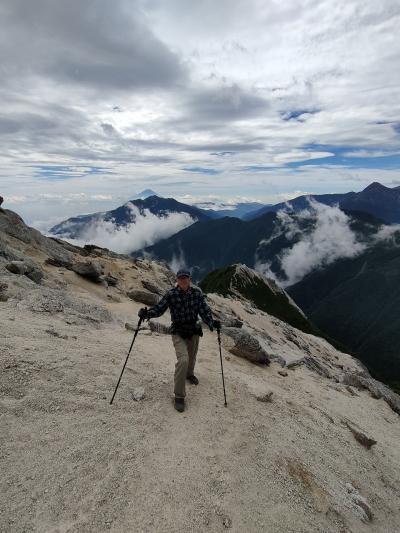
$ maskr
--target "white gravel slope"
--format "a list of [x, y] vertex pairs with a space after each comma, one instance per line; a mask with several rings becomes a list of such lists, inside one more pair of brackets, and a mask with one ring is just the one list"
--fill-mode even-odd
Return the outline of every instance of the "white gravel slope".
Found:
[[[0, 462], [0, 531], [5, 532], [186, 532], [264, 532], [273, 533], [353, 532], [400, 533], [400, 419], [383, 400], [375, 400], [366, 392], [350, 391], [301, 367], [288, 371], [288, 377], [279, 376], [280, 365], [274, 363], [269, 367], [256, 366], [223, 350], [228, 406], [224, 408], [217, 337], [207, 331], [201, 342], [197, 368], [200, 386], [188, 386], [187, 410], [181, 415], [172, 408], [174, 351], [169, 337], [141, 330], [113, 406], [109, 402], [133, 335], [122, 326], [128, 313], [135, 319], [139, 304], [128, 302], [106, 304], [98, 291], [91, 295], [87, 285], [81, 284], [79, 295], [113, 311], [116, 321], [93, 323], [66, 312], [50, 313], [28, 311], [11, 300], [0, 304], [1, 343], [0, 406], [1, 433]], [[369, 450], [360, 445], [342, 422], [346, 418], [378, 443]], [[257, 317], [257, 326], [271, 333], [275, 322], [265, 316]], [[136, 387], [145, 387], [145, 398], [135, 402], [131, 396]], [[264, 403], [255, 397], [273, 391], [272, 402]], [[373, 512], [372, 523], [366, 519], [365, 509]], [[346, 365], [350, 356], [343, 356]]]

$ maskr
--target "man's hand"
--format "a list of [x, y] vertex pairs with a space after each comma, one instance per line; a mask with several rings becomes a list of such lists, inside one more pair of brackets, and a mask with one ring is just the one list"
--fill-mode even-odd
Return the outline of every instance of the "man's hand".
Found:
[[222, 330], [221, 329], [221, 322], [218, 320], [213, 320], [212, 325], [211, 327], [210, 325], [210, 329], [211, 333], [215, 328], [218, 331]]
[[214, 320], [213, 323], [213, 327], [218, 331], [222, 330], [221, 329], [221, 322], [218, 320]]
[[148, 311], [147, 307], [143, 307], [145, 308], [141, 308], [138, 313], [138, 316], [143, 320], [147, 319]]

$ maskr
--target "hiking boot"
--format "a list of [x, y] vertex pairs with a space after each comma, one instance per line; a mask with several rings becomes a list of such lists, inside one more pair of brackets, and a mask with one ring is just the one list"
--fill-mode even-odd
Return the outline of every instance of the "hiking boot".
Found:
[[192, 384], [197, 385], [199, 384], [199, 382], [198, 378], [194, 375], [190, 375], [189, 377], [188, 375], [186, 379]]
[[174, 405], [175, 409], [179, 412], [183, 412], [185, 408], [184, 399], [185, 398], [175, 398]]

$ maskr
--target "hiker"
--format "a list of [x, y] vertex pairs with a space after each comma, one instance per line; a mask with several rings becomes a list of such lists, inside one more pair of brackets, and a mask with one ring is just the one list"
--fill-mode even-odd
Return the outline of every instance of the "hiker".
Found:
[[213, 319], [211, 311], [205, 300], [203, 293], [199, 288], [191, 285], [191, 272], [185, 269], [180, 269], [176, 275], [176, 286], [166, 292], [158, 304], [149, 309], [141, 308], [138, 313], [140, 318], [147, 319], [159, 317], [169, 308], [171, 315], [172, 324], [170, 330], [172, 334], [172, 340], [175, 348], [177, 360], [175, 367], [174, 384], [174, 391], [175, 397], [174, 406], [177, 411], [183, 412], [185, 407], [184, 399], [186, 394], [185, 389], [185, 379], [196, 386], [200, 382], [194, 374], [194, 370], [199, 343], [199, 337], [203, 334], [198, 314], [211, 330], [220, 329], [221, 325], [220, 321]]

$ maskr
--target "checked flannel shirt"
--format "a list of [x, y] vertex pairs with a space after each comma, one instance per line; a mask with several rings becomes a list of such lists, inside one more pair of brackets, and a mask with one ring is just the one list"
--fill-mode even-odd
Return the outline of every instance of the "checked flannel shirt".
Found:
[[182, 291], [179, 287], [175, 287], [167, 291], [158, 304], [148, 310], [147, 318], [155, 318], [161, 316], [169, 307], [171, 315], [172, 324], [182, 324], [195, 323], [199, 315], [206, 324], [211, 328], [213, 324], [213, 319], [211, 310], [206, 302], [202, 291], [197, 287], [191, 286], [187, 292]]

